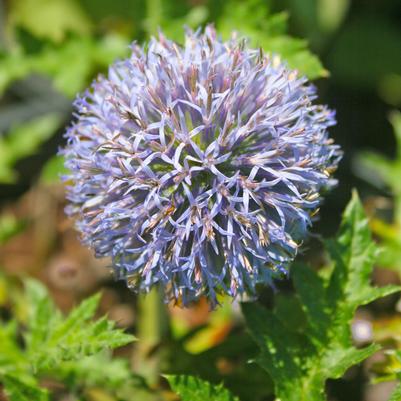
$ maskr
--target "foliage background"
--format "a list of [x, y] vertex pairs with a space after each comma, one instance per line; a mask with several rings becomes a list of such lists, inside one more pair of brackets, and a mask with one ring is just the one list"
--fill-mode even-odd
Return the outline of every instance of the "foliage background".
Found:
[[[118, 351], [152, 385], [156, 366], [166, 372], [196, 374], [214, 383], [222, 382], [243, 400], [271, 400], [271, 384], [261, 369], [246, 363], [258, 350], [243, 329], [243, 322], [237, 305], [226, 304], [212, 315], [202, 303], [187, 311], [169, 308], [170, 326], [158, 321], [161, 337], [147, 336], [147, 323], [140, 320], [147, 306], [109, 277], [106, 261], [96, 261], [78, 242], [75, 233], [63, 214], [63, 191], [57, 181], [63, 162], [55, 155], [63, 140], [63, 131], [71, 116], [72, 99], [115, 59], [128, 54], [127, 46], [133, 40], [143, 42], [160, 27], [170, 36], [181, 41], [183, 24], [195, 27], [212, 21], [224, 37], [233, 29], [249, 37], [254, 45], [281, 54], [290, 64], [316, 81], [321, 102], [337, 110], [338, 125], [332, 129], [332, 135], [346, 153], [337, 175], [339, 186], [327, 197], [318, 222], [301, 258], [319, 267], [325, 258], [319, 236], [331, 236], [337, 231], [341, 213], [349, 199], [352, 187], [357, 187], [365, 206], [376, 241], [384, 248], [373, 277], [376, 284], [398, 284], [401, 270], [401, 193], [399, 179], [401, 172], [401, 118], [393, 111], [401, 106], [401, 2], [397, 0], [114, 0], [3, 0], [0, 4], [0, 314], [7, 321], [13, 316], [23, 323], [27, 313], [21, 288], [15, 277], [31, 275], [45, 283], [58, 307], [65, 312], [95, 291], [102, 290], [100, 310], [118, 322], [118, 326], [149, 340]], [[350, 369], [344, 378], [328, 384], [329, 399], [343, 401], [383, 401], [388, 399], [392, 384], [369, 384], [372, 376], [393, 378], [400, 364], [396, 354], [381, 362], [380, 356], [373, 357], [362, 366]], [[397, 306], [397, 296], [393, 295], [358, 310], [353, 326], [354, 340], [358, 342], [358, 330], [371, 332], [370, 337], [394, 349], [400, 346], [401, 322]], [[86, 399], [98, 401], [126, 398], [126, 393], [115, 394], [113, 388], [101, 389], [99, 376], [93, 380], [56, 390], [56, 399]], [[110, 375], [129, 382], [138, 390], [138, 381], [117, 360]], [[146, 389], [139, 399], [162, 397], [154, 394], [155, 389], [165, 391], [171, 397], [166, 380]], [[96, 360], [89, 366], [68, 368], [76, 372], [95, 371]], [[268, 306], [273, 296], [268, 290], [260, 296]], [[291, 283], [279, 283], [284, 294], [292, 291]], [[288, 311], [292, 311], [295, 305], [283, 305]]]

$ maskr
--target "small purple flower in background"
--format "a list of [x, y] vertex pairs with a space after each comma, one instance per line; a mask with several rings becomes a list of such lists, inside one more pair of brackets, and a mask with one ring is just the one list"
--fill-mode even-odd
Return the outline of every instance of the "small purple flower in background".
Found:
[[205, 294], [214, 306], [219, 292], [234, 296], [254, 292], [256, 283], [271, 283], [272, 279], [285, 273], [304, 238], [321, 201], [320, 191], [336, 184], [330, 177], [341, 157], [341, 151], [328, 136], [327, 128], [335, 124], [334, 112], [311, 102], [316, 98], [315, 89], [277, 58], [266, 56], [259, 50], [247, 49], [245, 41], [234, 38], [222, 43], [211, 26], [203, 32], [187, 32], [184, 47], [180, 46], [161, 35], [144, 48], [132, 44], [132, 56], [111, 66], [107, 77], [99, 77], [88, 91], [75, 101], [76, 117], [66, 135], [68, 140], [65, 150], [69, 201], [68, 213], [76, 217], [84, 242], [93, 248], [98, 257], [111, 256], [117, 276], [126, 279], [129, 287], [146, 293], [156, 283], [164, 288], [167, 300], [175, 300], [185, 305]]

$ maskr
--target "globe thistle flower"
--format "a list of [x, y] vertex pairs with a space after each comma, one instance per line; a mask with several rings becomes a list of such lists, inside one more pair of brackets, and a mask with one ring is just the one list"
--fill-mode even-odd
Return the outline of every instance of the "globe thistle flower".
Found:
[[214, 306], [220, 292], [234, 297], [243, 293], [253, 294], [257, 283], [271, 283], [273, 278], [285, 274], [304, 238], [321, 201], [320, 192], [336, 184], [331, 175], [340, 160], [340, 150], [328, 136], [327, 128], [335, 123], [333, 111], [311, 102], [316, 98], [315, 89], [277, 58], [264, 55], [262, 51], [247, 48], [245, 41], [233, 37], [227, 43], [218, 38], [212, 26], [203, 31], [187, 31], [183, 48], [161, 35], [143, 48], [133, 43], [131, 58], [112, 64], [106, 77], [100, 76], [75, 104], [75, 120], [66, 135], [68, 142], [64, 152], [68, 170], [68, 214], [75, 216], [84, 242], [93, 248], [97, 257], [111, 256], [117, 277], [126, 279], [129, 287], [146, 293], [156, 284], [164, 288], [167, 300], [175, 300], [185, 305], [205, 294]]

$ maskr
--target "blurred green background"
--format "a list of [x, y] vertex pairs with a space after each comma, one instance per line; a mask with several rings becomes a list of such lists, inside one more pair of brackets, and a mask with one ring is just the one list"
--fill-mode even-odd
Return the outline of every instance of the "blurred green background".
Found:
[[[396, 157], [396, 142], [388, 113], [401, 107], [401, 0], [72, 0], [0, 0], [0, 277], [27, 274], [37, 277], [47, 284], [58, 306], [65, 311], [81, 299], [99, 288], [103, 289], [102, 308], [131, 332], [136, 330], [135, 296], [111, 280], [105, 268], [108, 262], [94, 260], [90, 252], [80, 245], [71, 223], [63, 215], [63, 190], [57, 178], [63, 170], [63, 160], [55, 154], [63, 142], [63, 133], [71, 118], [73, 100], [77, 93], [83, 91], [98, 73], [106, 73], [110, 63], [129, 54], [129, 45], [133, 40], [143, 43], [160, 28], [169, 36], [180, 42], [183, 37], [183, 26], [198, 27], [212, 22], [226, 39], [234, 29], [249, 39], [253, 45], [280, 56], [317, 84], [320, 101], [337, 110], [338, 125], [332, 129], [331, 135], [343, 148], [345, 155], [337, 175], [340, 184], [326, 199], [314, 232], [329, 236], [336, 231], [341, 213], [350, 196], [351, 188], [357, 187], [368, 210], [375, 218], [373, 228], [377, 237], [391, 242], [395, 257], [382, 263], [392, 271], [381, 270], [375, 279], [378, 283], [399, 282], [400, 267], [394, 262], [401, 254], [401, 229], [393, 217], [396, 203], [401, 204], [401, 191], [397, 177], [401, 177], [401, 164], [394, 163], [390, 169], [389, 162], [361, 152], [372, 150], [392, 158]], [[198, 373], [216, 382], [223, 374], [226, 384], [245, 400], [268, 399], [269, 387], [258, 368], [244, 368], [245, 357], [238, 357], [238, 352], [248, 355], [253, 349], [249, 339], [237, 333], [237, 312], [229, 306], [210, 316], [205, 303], [190, 311], [171, 310], [173, 332], [179, 339], [195, 328], [203, 329], [182, 348], [173, 348], [177, 369]], [[368, 389], [362, 369], [354, 371], [348, 380], [336, 384], [332, 389], [333, 399], [344, 401], [382, 401], [385, 396]], [[364, 313], [380, 318], [393, 314], [395, 305], [386, 303]], [[11, 287], [0, 280], [0, 308], [7, 304]], [[401, 321], [398, 315], [391, 327], [401, 332]], [[401, 131], [401, 119], [393, 114], [392, 123]], [[197, 359], [187, 358], [187, 353], [197, 353]], [[378, 336], [385, 337], [378, 322]], [[217, 361], [212, 369], [208, 365], [210, 360]], [[224, 339], [224, 346], [216, 346]], [[318, 251], [311, 255], [319, 258]]]

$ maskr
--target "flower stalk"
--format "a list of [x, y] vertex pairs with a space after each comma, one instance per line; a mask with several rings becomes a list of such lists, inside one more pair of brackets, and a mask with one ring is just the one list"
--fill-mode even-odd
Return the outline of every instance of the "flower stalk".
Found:
[[163, 368], [163, 349], [162, 344], [169, 335], [169, 328], [167, 308], [163, 301], [163, 295], [159, 288], [155, 287], [146, 295], [141, 294], [138, 298], [138, 309], [137, 334], [139, 340], [133, 354], [132, 362], [134, 370], [145, 377], [150, 386], [156, 385], [160, 379], [160, 375]]

